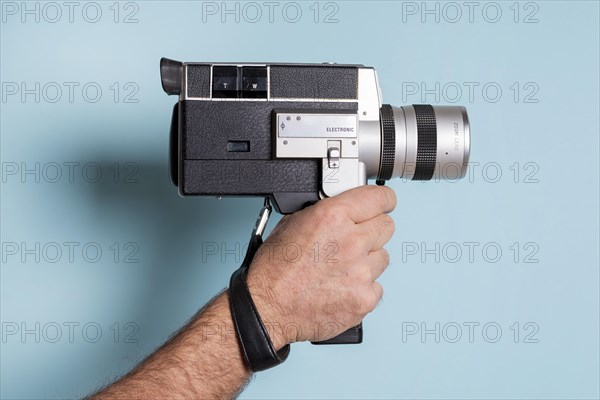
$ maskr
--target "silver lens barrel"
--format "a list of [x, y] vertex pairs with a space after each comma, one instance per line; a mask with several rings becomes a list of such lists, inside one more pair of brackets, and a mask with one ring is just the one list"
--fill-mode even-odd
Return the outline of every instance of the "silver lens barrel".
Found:
[[381, 152], [378, 179], [385, 180], [397, 177], [414, 180], [428, 180], [432, 179], [455, 180], [465, 176], [470, 152], [470, 128], [466, 109], [461, 106], [443, 106], [417, 105], [398, 107], [383, 105], [381, 109]]

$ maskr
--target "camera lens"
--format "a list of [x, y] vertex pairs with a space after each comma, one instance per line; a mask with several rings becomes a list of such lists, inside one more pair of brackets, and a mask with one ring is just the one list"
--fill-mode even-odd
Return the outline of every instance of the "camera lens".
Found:
[[416, 105], [396, 107], [385, 104], [380, 108], [381, 140], [380, 162], [377, 180], [382, 181], [397, 177], [414, 180], [429, 180], [433, 178], [440, 179], [453, 180], [465, 177], [470, 150], [470, 129], [466, 109], [461, 106], [446, 106]]

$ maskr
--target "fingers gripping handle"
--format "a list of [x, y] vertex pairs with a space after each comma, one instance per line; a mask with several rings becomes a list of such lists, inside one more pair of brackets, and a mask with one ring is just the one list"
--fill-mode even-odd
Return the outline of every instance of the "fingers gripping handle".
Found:
[[[244, 264], [249, 266], [257, 249], [262, 243], [262, 235], [265, 229], [271, 211], [271, 207], [267, 198], [265, 200], [265, 204], [258, 217], [252, 234], [251, 243], [249, 247], [244, 260]], [[358, 344], [362, 343], [363, 336], [362, 323], [349, 329], [339, 335], [324, 341], [316, 342], [310, 342], [315, 345], [330, 344]]]

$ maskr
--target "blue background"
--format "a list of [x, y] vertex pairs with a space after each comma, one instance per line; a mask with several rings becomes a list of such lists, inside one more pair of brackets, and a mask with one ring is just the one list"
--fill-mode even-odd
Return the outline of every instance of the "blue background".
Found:
[[[365, 342], [359, 346], [315, 346], [297, 343], [285, 365], [257, 375], [241, 397], [245, 398], [599, 398], [599, 9], [597, 1], [545, 1], [516, 4], [520, 12], [516, 23], [513, 2], [496, 2], [502, 13], [499, 22], [487, 22], [481, 13], [487, 2], [480, 2], [470, 23], [465, 6], [457, 23], [450, 8], [435, 23], [434, 16], [402, 14], [422, 2], [337, 1], [336, 24], [322, 21], [336, 7], [320, 3], [319, 23], [313, 22], [312, 2], [298, 2], [304, 13], [296, 24], [285, 21], [278, 7], [272, 23], [265, 14], [258, 22], [208, 15], [203, 23], [202, 3], [155, 1], [118, 4], [120, 16], [115, 24], [112, 2], [98, 2], [103, 15], [97, 24], [82, 19], [82, 1], [71, 23], [65, 14], [55, 23], [3, 13], [1, 32], [1, 81], [21, 84], [79, 82], [71, 103], [65, 90], [56, 104], [50, 91], [36, 103], [34, 97], [5, 96], [1, 104], [1, 155], [4, 174], [15, 165], [50, 169], [53, 163], [80, 162], [72, 183], [65, 175], [56, 183], [30, 175], [3, 175], [1, 201], [3, 260], [1, 271], [1, 398], [79, 398], [127, 371], [175, 331], [227, 282], [242, 254], [208, 254], [208, 244], [231, 249], [245, 244], [261, 202], [257, 199], [179, 198], [167, 175], [167, 135], [174, 98], [163, 94], [157, 65], [161, 56], [188, 61], [267, 61], [360, 63], [377, 67], [385, 103], [448, 103], [456, 98], [451, 86], [439, 99], [406, 93], [407, 82], [426, 83], [428, 88], [455, 82], [465, 90], [455, 103], [468, 106], [472, 127], [472, 176], [457, 183], [389, 182], [398, 195], [395, 236], [387, 246], [393, 263], [380, 280], [386, 291], [382, 304], [365, 320]], [[78, 241], [73, 263], [65, 253], [55, 263], [5, 251], [11, 242], [34, 248], [36, 241], [41, 245]], [[80, 92], [85, 82], [95, 82], [104, 90], [98, 102], [87, 102]], [[101, 260], [93, 264], [82, 257], [81, 247], [91, 241], [103, 249]], [[81, 165], [99, 165], [103, 175], [97, 184], [81, 178]], [[406, 335], [408, 327], [432, 329], [440, 323], [439, 344], [434, 335]], [[39, 322], [39, 344], [34, 335], [7, 334], [13, 327], [34, 329]], [[93, 344], [94, 329], [84, 337], [80, 329], [90, 322], [102, 328], [101, 337]], [[485, 97], [480, 89], [491, 81], [503, 89], [499, 99], [491, 88]], [[135, 182], [127, 183], [110, 168], [118, 161], [120, 173], [131, 172]], [[494, 344], [495, 329], [482, 333], [483, 325], [501, 326], [502, 334]], [[64, 323], [79, 323], [71, 344]], [[125, 103], [124, 95], [137, 86], [136, 103]], [[464, 81], [479, 83], [470, 100]], [[121, 250], [116, 263], [109, 246], [116, 241]], [[478, 323], [471, 343], [465, 323]], [[136, 23], [122, 23], [124, 15], [135, 11]], [[478, 242], [471, 261], [465, 242]], [[52, 344], [55, 324], [62, 326], [62, 336]], [[110, 87], [115, 81], [121, 89], [116, 103]], [[134, 264], [122, 260], [137, 245]], [[452, 344], [455, 324], [462, 327], [462, 336]], [[518, 99], [510, 88], [516, 81], [520, 89]], [[117, 344], [111, 327], [119, 323]], [[439, 260], [422, 249], [436, 249]], [[463, 255], [454, 263], [456, 246]], [[496, 17], [488, 6], [487, 19]], [[493, 250], [503, 250], [498, 260]]]

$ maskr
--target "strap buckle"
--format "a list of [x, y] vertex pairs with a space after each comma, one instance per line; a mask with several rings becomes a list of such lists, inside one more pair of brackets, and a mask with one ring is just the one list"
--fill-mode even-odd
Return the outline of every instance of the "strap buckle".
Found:
[[255, 224], [252, 234], [252, 236], [257, 236], [262, 237], [272, 211], [272, 208], [270, 204], [269, 199], [265, 196], [264, 206], [260, 211]]

